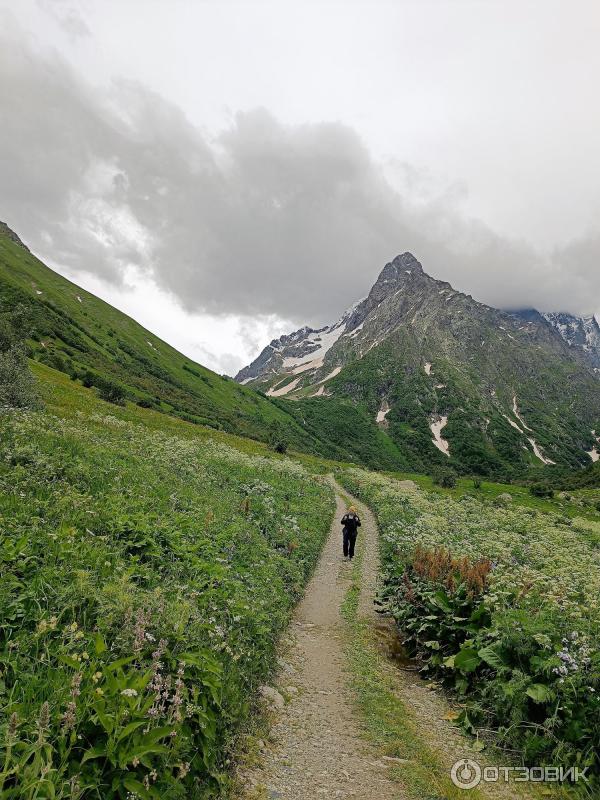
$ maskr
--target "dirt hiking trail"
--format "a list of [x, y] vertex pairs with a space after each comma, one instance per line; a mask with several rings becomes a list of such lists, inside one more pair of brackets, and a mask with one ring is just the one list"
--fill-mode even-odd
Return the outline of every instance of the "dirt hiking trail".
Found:
[[[342, 559], [340, 519], [346, 510], [346, 498], [358, 508], [362, 523], [358, 534], [362, 555], [358, 617], [364, 622], [369, 621], [384, 650], [390, 626], [380, 620], [373, 607], [379, 565], [377, 524], [369, 509], [333, 483], [336, 494], [336, 509], [329, 536], [304, 597], [296, 609], [288, 633], [284, 638], [276, 689], [262, 687], [270, 710], [268, 743], [260, 742], [258, 763], [242, 763], [237, 771], [242, 800], [317, 800], [321, 798], [354, 798], [358, 800], [413, 800], [414, 792], [405, 793], [401, 783], [391, 778], [390, 773], [403, 768], [409, 761], [384, 755], [384, 751], [366, 737], [364, 722], [358, 708], [348, 672], [346, 645], [349, 633], [341, 608], [347, 593], [356, 578], [353, 574], [354, 563]], [[423, 681], [413, 674], [401, 672], [390, 660], [383, 668], [392, 678], [398, 696], [406, 704], [449, 775], [452, 764], [460, 758], [475, 756], [468, 739], [444, 718], [449, 709], [446, 699], [428, 689]], [[528, 795], [491, 783], [494, 791], [480, 787], [477, 797], [520, 798]], [[475, 794], [462, 792], [466, 800]], [[427, 793], [426, 798], [445, 796]]]

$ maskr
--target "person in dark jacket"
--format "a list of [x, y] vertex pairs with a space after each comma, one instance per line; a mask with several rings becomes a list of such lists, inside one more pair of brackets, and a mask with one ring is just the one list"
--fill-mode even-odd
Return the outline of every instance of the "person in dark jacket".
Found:
[[342, 518], [341, 523], [343, 526], [343, 552], [344, 558], [352, 559], [354, 555], [355, 544], [358, 533], [358, 528], [362, 525], [355, 506], [350, 506], [347, 513]]

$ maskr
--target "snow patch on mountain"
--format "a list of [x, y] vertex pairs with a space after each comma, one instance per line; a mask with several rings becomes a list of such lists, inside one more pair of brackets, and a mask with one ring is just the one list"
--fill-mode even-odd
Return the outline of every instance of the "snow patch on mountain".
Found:
[[381, 405], [381, 406], [376, 415], [376, 422], [383, 425], [387, 426], [387, 422], [386, 417], [390, 410], [391, 410], [387, 400], [383, 399]]
[[441, 432], [448, 422], [448, 418], [445, 414], [444, 416], [435, 415], [430, 420], [430, 427], [433, 437], [432, 442], [439, 450], [447, 456], [450, 457], [449, 446], [449, 442], [442, 437]]
[[[586, 451], [594, 463], [600, 460], [600, 453], [597, 446], [595, 444], [591, 451]], [[600, 444], [600, 437], [597, 436], [595, 430], [592, 430], [592, 434], [595, 439], [597, 444]]]
[[310, 344], [316, 346], [309, 353], [298, 357], [288, 357], [284, 358], [282, 365], [284, 369], [288, 369], [306, 365], [310, 365], [316, 368], [322, 366], [326, 354], [340, 337], [344, 333], [345, 323], [345, 319], [343, 318], [333, 326], [316, 331], [312, 331], [302, 342], [303, 345]]
[[364, 326], [364, 321], [357, 326], [349, 333], [347, 334], [343, 334], [348, 336], [348, 338], [353, 338], [362, 330]]
[[[543, 454], [541, 449], [533, 437], [529, 437], [517, 424], [506, 415], [503, 414], [504, 418], [508, 421], [511, 426], [527, 437], [528, 440], [536, 457], [546, 465], [551, 465], [557, 463], [552, 460]], [[516, 395], [513, 395], [513, 413], [526, 431], [533, 433], [533, 431], [527, 424], [520, 413]]]
[[354, 322], [352, 318], [356, 310], [365, 300], [359, 300], [347, 309], [340, 319], [332, 325], [317, 329], [305, 326], [294, 332], [271, 341], [252, 363], [238, 372], [235, 379], [241, 384], [268, 374], [276, 374], [284, 372], [298, 374], [321, 368], [329, 351], [342, 336], [358, 332], [363, 324], [357, 325], [358, 318]]
[[503, 414], [502, 416], [506, 419], [511, 426], [518, 431], [524, 436], [524, 432], [518, 424], [507, 415]]
[[280, 389], [274, 388], [267, 390], [267, 395], [273, 397], [278, 397], [286, 395], [290, 392], [299, 384], [300, 378], [296, 378], [296, 379], [287, 384]]
[[551, 465], [556, 463], [545, 456], [542, 452], [534, 439], [528, 436], [528, 440], [531, 446], [536, 457], [540, 460], [546, 465]]
[[337, 366], [323, 379], [323, 383], [331, 379], [336, 376], [340, 373], [342, 368], [341, 366]]
[[531, 431], [533, 430], [529, 427], [520, 414], [518, 407], [516, 394], [513, 397], [513, 412], [515, 416], [521, 423], [526, 430]]

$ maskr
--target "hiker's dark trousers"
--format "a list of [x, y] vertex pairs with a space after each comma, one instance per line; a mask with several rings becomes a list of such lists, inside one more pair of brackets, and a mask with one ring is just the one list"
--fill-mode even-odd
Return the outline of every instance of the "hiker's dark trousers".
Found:
[[355, 544], [357, 537], [357, 532], [351, 532], [344, 530], [343, 533], [343, 552], [344, 556], [349, 556], [351, 559], [354, 556]]

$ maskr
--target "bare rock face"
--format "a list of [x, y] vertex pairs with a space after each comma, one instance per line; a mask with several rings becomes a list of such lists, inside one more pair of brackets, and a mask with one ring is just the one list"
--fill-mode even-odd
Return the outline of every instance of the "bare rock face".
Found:
[[366, 298], [354, 304], [333, 324], [317, 329], [306, 326], [292, 333], [271, 341], [251, 364], [239, 371], [234, 380], [242, 383], [258, 382], [278, 375], [303, 374], [302, 384], [314, 378], [324, 377], [338, 365], [328, 354], [335, 350], [335, 345], [347, 338], [359, 335], [366, 318], [379, 307], [383, 300], [404, 284], [410, 276], [427, 278], [421, 265], [413, 255], [408, 252], [398, 256], [385, 266]]
[[581, 351], [595, 370], [600, 370], [600, 327], [595, 316], [585, 317], [578, 317], [564, 313], [544, 313], [544, 317], [560, 334], [570, 347]]
[[545, 324], [556, 332], [570, 348], [573, 356], [583, 359], [596, 373], [600, 373], [600, 327], [594, 315], [580, 317], [564, 312], [539, 312], [534, 309], [522, 309], [511, 313], [513, 317], [529, 325], [541, 325]]

